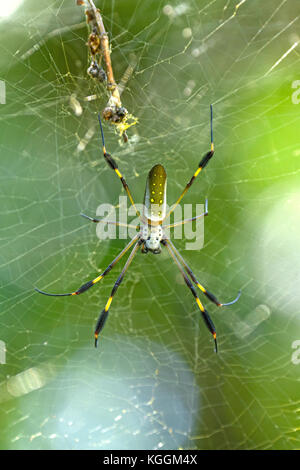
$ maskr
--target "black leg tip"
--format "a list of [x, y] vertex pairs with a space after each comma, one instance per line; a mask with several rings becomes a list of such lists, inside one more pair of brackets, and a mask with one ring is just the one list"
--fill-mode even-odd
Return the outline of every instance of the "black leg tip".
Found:
[[213, 335], [215, 346], [215, 352], [217, 355], [218, 351], [218, 348], [216, 334], [214, 331]]
[[220, 306], [229, 306], [234, 304], [238, 301], [240, 297], [242, 292], [241, 293], [241, 289], [240, 291], [239, 289], [237, 297], [232, 301], [227, 303], [220, 304]]
[[49, 294], [41, 290], [34, 286], [34, 290], [39, 293], [45, 295], [49, 295]]

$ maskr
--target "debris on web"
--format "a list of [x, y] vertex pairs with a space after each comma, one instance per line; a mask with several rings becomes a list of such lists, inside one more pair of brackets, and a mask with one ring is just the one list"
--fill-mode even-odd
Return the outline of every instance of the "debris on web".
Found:
[[[111, 57], [111, 51], [108, 34], [105, 28], [100, 10], [96, 8], [93, 0], [77, 0], [77, 5], [82, 5], [86, 7], [85, 11], [87, 22], [90, 27], [90, 32], [87, 44], [91, 61], [87, 71], [88, 75], [105, 87], [109, 97], [108, 102], [102, 113], [104, 119], [114, 125], [118, 134], [123, 138], [124, 142], [128, 142], [127, 130], [138, 122], [138, 119], [128, 112], [128, 110], [122, 105], [121, 98], [121, 94], [124, 88], [124, 79], [119, 87], [114, 78]], [[131, 71], [126, 71], [128, 78], [132, 75], [133, 67]]]

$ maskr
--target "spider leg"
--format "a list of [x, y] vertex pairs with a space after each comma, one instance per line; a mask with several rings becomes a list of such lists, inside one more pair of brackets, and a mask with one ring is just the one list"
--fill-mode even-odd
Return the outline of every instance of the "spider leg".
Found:
[[135, 226], [131, 224], [129, 224], [118, 222], [111, 221], [107, 220], [103, 220], [91, 217], [83, 213], [80, 214], [80, 215], [85, 218], [95, 223], [99, 223], [108, 224], [112, 225], [125, 227], [130, 228], [139, 229], [139, 225]]
[[106, 304], [97, 321], [94, 334], [95, 338], [95, 347], [97, 347], [98, 337], [102, 330], [108, 317], [110, 305], [111, 305], [113, 298], [125, 275], [134, 257], [142, 242], [139, 239], [135, 245], [132, 250], [126, 262], [122, 271], [114, 285], [109, 298]]
[[140, 234], [137, 234], [119, 254], [105, 270], [102, 274], [84, 284], [77, 290], [73, 292], [69, 293], [54, 294], [45, 292], [35, 287], [34, 289], [41, 294], [49, 296], [72, 296], [81, 294], [87, 290], [101, 280], [104, 276], [108, 274], [115, 265], [140, 237]]
[[132, 205], [133, 206], [138, 217], [140, 217], [140, 213], [137, 209], [130, 191], [125, 179], [119, 170], [117, 164], [110, 154], [106, 152], [105, 144], [104, 135], [103, 129], [101, 121], [100, 114], [98, 114], [98, 118], [100, 126], [102, 141], [103, 148], [102, 146], [102, 148], [104, 157], [107, 163], [115, 172], [119, 178], [127, 194]]
[[170, 239], [167, 240], [175, 254], [179, 259], [187, 273], [196, 286], [205, 294], [207, 298], [218, 306], [218, 307], [227, 306], [231, 305], [235, 303], [239, 300], [241, 293], [241, 291], [239, 291], [237, 296], [234, 300], [227, 303], [223, 303], [219, 302], [217, 298], [210, 292], [202, 286], [196, 278], [192, 271]]
[[166, 216], [165, 219], [173, 212], [184, 196], [192, 185], [194, 181], [203, 168], [207, 165], [209, 161], [212, 157], [214, 153], [213, 132], [212, 121], [213, 123], [213, 117], [212, 104], [210, 107], [210, 112], [211, 134], [211, 148], [209, 152], [207, 152], [200, 162], [197, 169], [194, 174], [177, 200]]
[[161, 226], [165, 229], [171, 228], [188, 223], [201, 218], [208, 215], [208, 199], [205, 199], [205, 211], [201, 214], [197, 216], [193, 217], [189, 219], [185, 219], [175, 223], [167, 225], [165, 225]]
[[217, 344], [216, 333], [215, 327], [212, 320], [200, 300], [193, 285], [182, 267], [175, 253], [174, 253], [170, 244], [170, 240], [164, 239], [162, 242], [163, 245], [166, 246], [170, 254], [174, 261], [177, 265], [184, 279], [186, 284], [191, 291], [201, 312], [204, 321], [208, 329], [212, 335], [214, 339], [215, 347], [216, 354], [218, 350]]

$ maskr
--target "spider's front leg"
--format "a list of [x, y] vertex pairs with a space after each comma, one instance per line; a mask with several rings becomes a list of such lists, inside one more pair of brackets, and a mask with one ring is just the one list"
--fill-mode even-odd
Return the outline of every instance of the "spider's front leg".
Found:
[[137, 209], [130, 191], [128, 185], [125, 180], [125, 179], [119, 170], [118, 166], [114, 159], [112, 157], [106, 150], [105, 144], [104, 135], [100, 114], [98, 114], [98, 118], [100, 126], [102, 141], [103, 146], [102, 149], [103, 151], [103, 155], [107, 163], [111, 169], [113, 169], [119, 178], [126, 192], [131, 203], [135, 210], [137, 216], [140, 217], [140, 213]]
[[212, 104], [210, 107], [210, 114], [211, 132], [210, 130], [211, 138], [211, 148], [209, 152], [207, 152], [200, 162], [197, 169], [181, 194], [175, 203], [171, 208], [168, 213], [165, 217], [164, 219], [165, 219], [170, 216], [170, 215], [175, 209], [189, 189], [192, 185], [194, 181], [199, 174], [205, 167], [214, 154], [213, 132], [213, 127], [212, 125], [213, 121], [213, 117]]

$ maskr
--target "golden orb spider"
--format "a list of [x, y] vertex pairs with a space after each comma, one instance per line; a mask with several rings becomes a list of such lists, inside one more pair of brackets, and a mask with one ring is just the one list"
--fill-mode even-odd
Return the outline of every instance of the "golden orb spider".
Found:
[[[208, 163], [214, 154], [213, 131], [212, 123], [213, 119], [212, 106], [210, 106], [211, 148], [205, 155], [200, 162], [197, 169], [172, 208], [166, 213], [166, 187], [167, 177], [164, 167], [160, 164], [155, 165], [148, 174], [145, 192], [143, 213], [141, 214], [137, 209], [128, 186], [116, 163], [110, 154], [106, 152], [103, 130], [100, 115], [98, 115], [102, 139], [104, 157], [109, 166], [118, 176], [141, 223], [136, 227], [126, 224], [125, 225], [139, 229], [139, 231], [105, 270], [102, 274], [84, 284], [77, 290], [71, 293], [53, 294], [45, 292], [35, 287], [36, 292], [49, 296], [75, 296], [83, 293], [105, 277], [129, 249], [133, 247], [121, 273], [114, 285], [109, 298], [97, 321], [94, 334], [96, 348], [98, 339], [107, 319], [113, 298], [125, 275], [135, 255], [141, 246], [142, 253], [151, 252], [158, 255], [161, 251], [161, 245], [167, 249], [181, 273], [187, 286], [191, 291], [201, 312], [203, 319], [215, 342], [215, 352], [217, 352], [217, 343], [215, 326], [197, 294], [194, 285], [211, 301], [219, 307], [231, 305], [239, 300], [241, 290], [233, 301], [226, 303], [219, 302], [216, 297], [200, 284], [191, 270], [172, 242], [164, 233], [164, 229], [173, 227], [191, 222], [207, 215], [208, 211], [208, 200], [205, 201], [205, 211], [200, 215], [168, 225], [163, 225], [163, 221], [172, 213], [201, 171]], [[84, 217], [96, 223], [103, 221], [81, 214]], [[119, 226], [119, 222], [109, 222]]]

